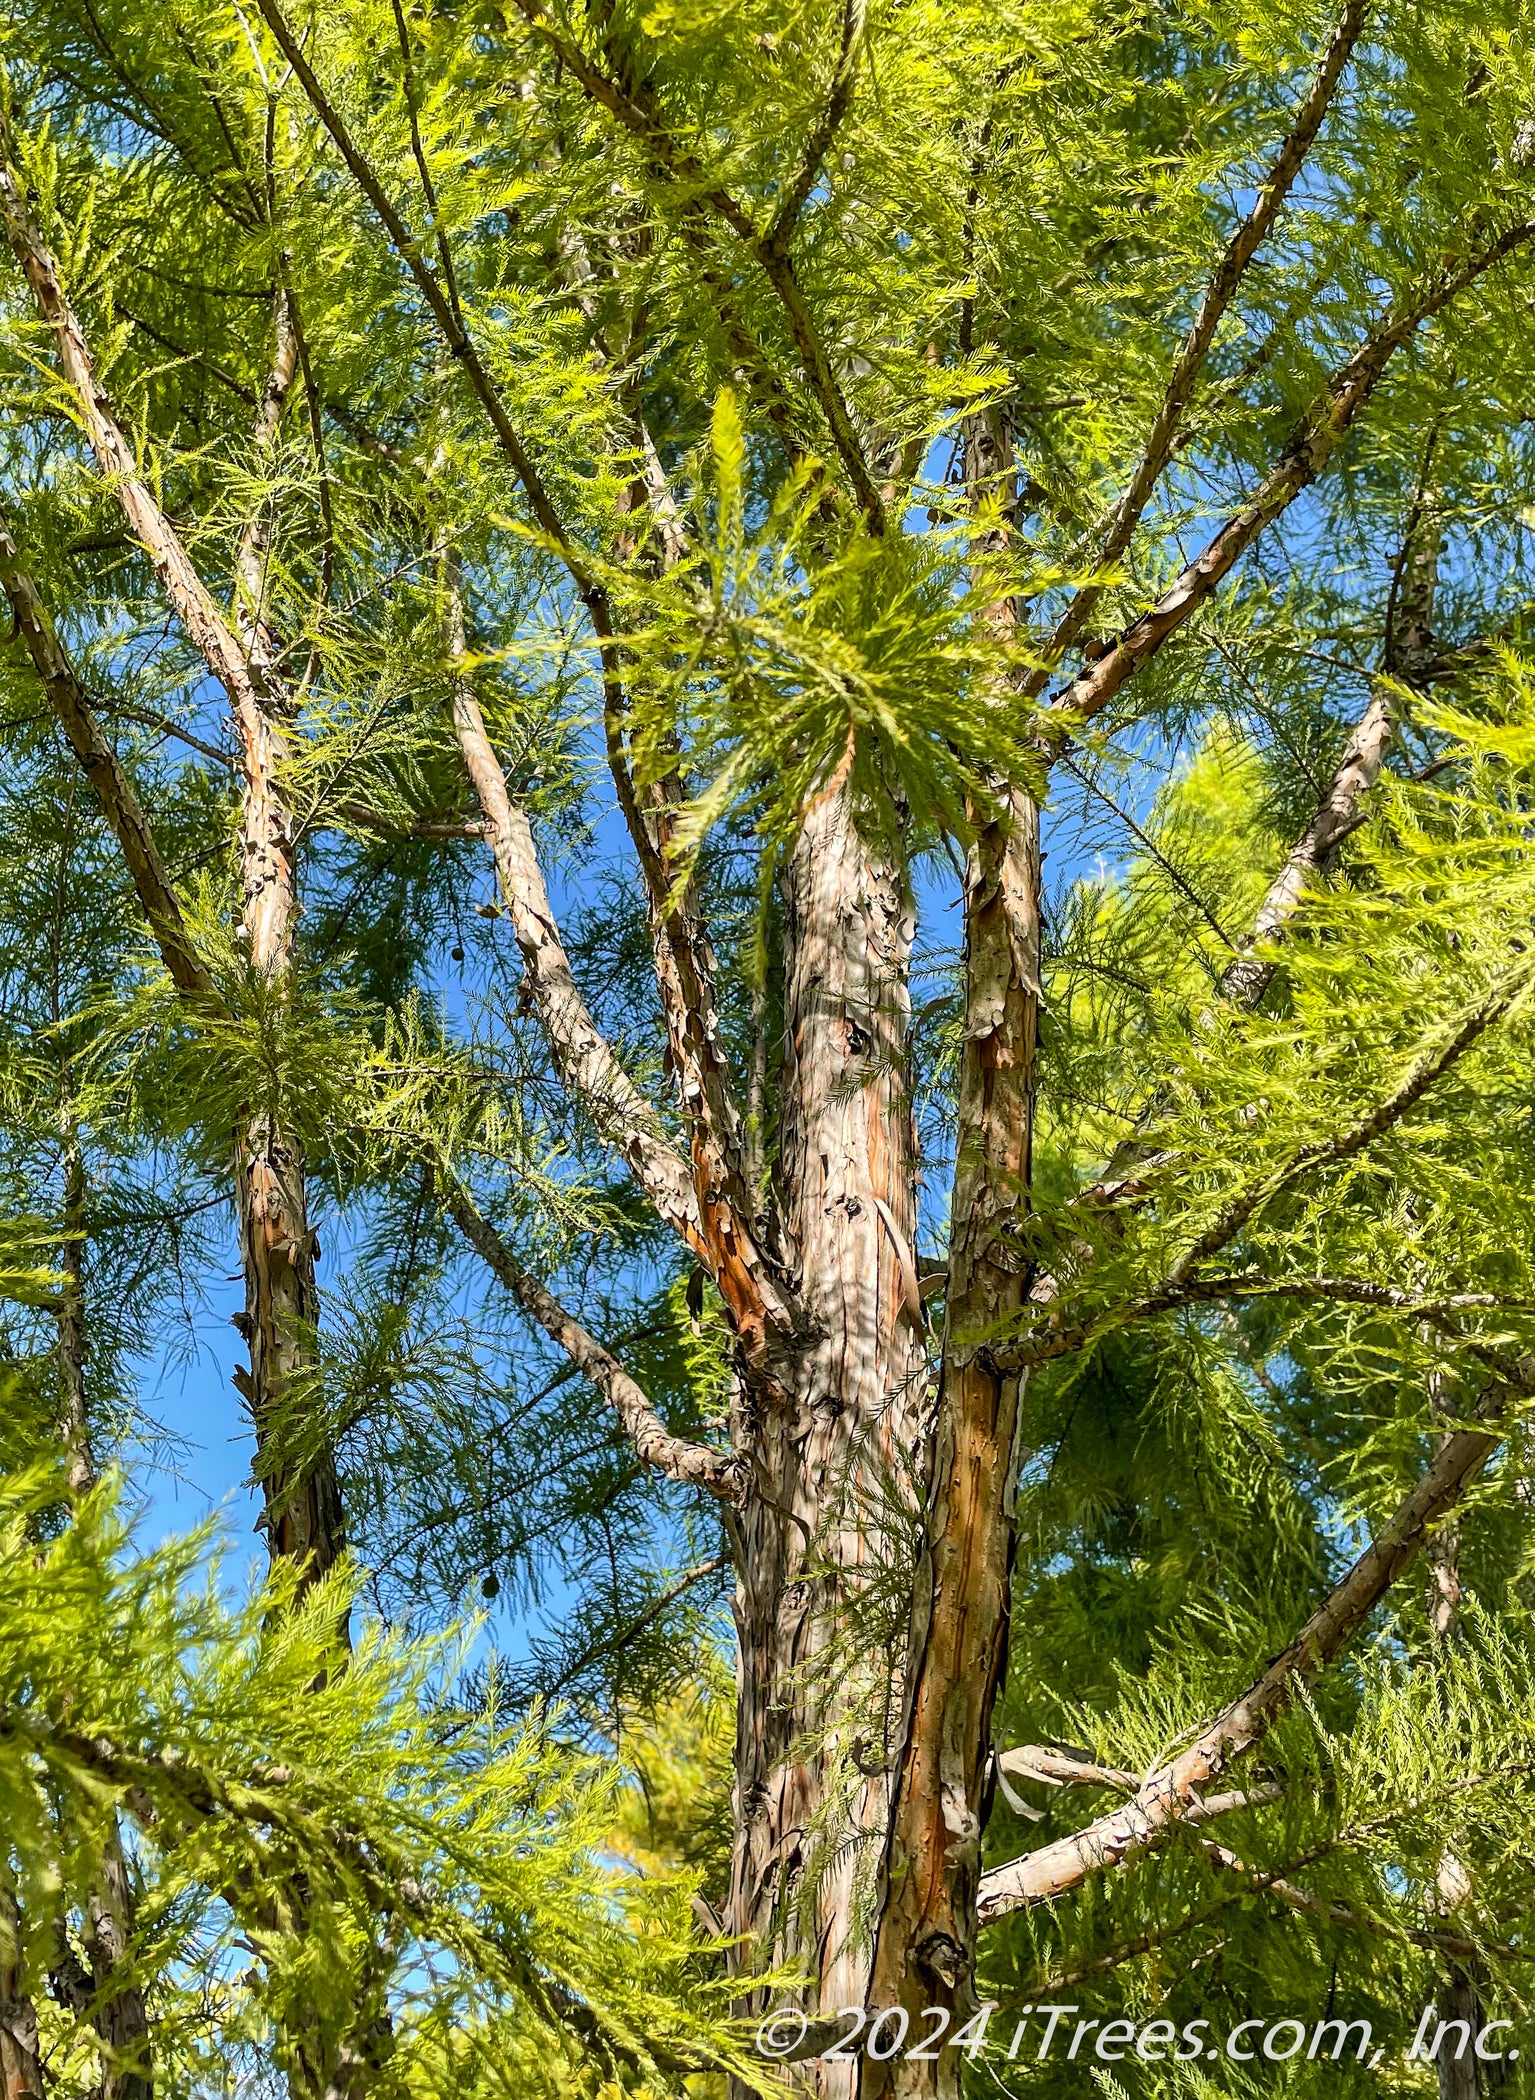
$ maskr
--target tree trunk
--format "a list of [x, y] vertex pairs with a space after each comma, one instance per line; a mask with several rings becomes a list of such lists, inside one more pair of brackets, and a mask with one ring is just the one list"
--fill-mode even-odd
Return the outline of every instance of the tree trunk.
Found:
[[240, 1242], [246, 1308], [242, 1323], [252, 1359], [249, 1374], [236, 1372], [236, 1382], [252, 1408], [257, 1444], [256, 1468], [264, 1502], [262, 1521], [272, 1562], [295, 1561], [314, 1579], [332, 1568], [344, 1544], [341, 1503], [333, 1455], [323, 1424], [316, 1424], [303, 1389], [313, 1380], [313, 1353], [307, 1332], [316, 1317], [315, 1242], [308, 1225], [303, 1160], [297, 1147], [270, 1118], [257, 1117], [244, 1128], [237, 1145], [235, 1167]]
[[[1023, 1308], [1031, 1279], [1019, 1231], [1028, 1210], [1040, 983], [1040, 818], [1038, 806], [1024, 791], [998, 779], [969, 855], [965, 888], [965, 1019], [959, 1090], [943, 1355], [926, 1517], [913, 1601], [905, 1726], [873, 1977], [873, 2002], [905, 2009], [908, 2034], [920, 2037], [926, 2007], [948, 2010], [952, 2034], [971, 2014], [982, 1837], [992, 1792], [990, 1721], [1006, 1669], [1021, 1380], [992, 1362], [986, 1339]], [[1017, 488], [1010, 437], [999, 411], [974, 418], [967, 433], [966, 476], [973, 510], [989, 495], [999, 502], [1000, 522], [976, 540], [977, 555], [1003, 551], [1013, 524]], [[958, 2092], [960, 2051], [940, 2048], [931, 2055], [865, 2062], [866, 2094]], [[1004, 640], [1016, 626], [1017, 606], [1003, 598], [986, 615]]]
[[[984, 1337], [1023, 1306], [1030, 1278], [1018, 1230], [1027, 1210], [1039, 980], [1039, 819], [1037, 806], [1020, 791], [1008, 791], [1001, 814], [982, 829], [971, 855], [967, 884], [966, 1012], [942, 1376], [927, 1521], [915, 1593], [907, 1726], [891, 1838], [872, 1994], [875, 2004], [902, 2006], [915, 2036], [924, 2007], [946, 2007], [954, 2030], [970, 2013], [982, 1836], [990, 1803], [990, 1718], [1006, 1665], [1021, 1380], [994, 1367]], [[957, 2092], [960, 2051], [938, 2050], [935, 2061], [900, 2056], [864, 2067], [866, 2093]]]
[[[1480, 2060], [1473, 2044], [1488, 2019], [1478, 1972], [1480, 1965], [1452, 1959], [1446, 1964], [1447, 1974], [1436, 1989], [1428, 2032], [1431, 2043], [1441, 2025], [1447, 2028], [1435, 2057], [1438, 2100], [1491, 2100], [1506, 2090], [1506, 2068], [1502, 2060]], [[1464, 2023], [1464, 2033], [1457, 2023]]]
[[99, 1883], [88, 1902], [81, 1932], [93, 1985], [92, 2021], [102, 2052], [102, 2076], [96, 2100], [153, 2100], [154, 2086], [151, 2064], [148, 2019], [143, 1993], [137, 1984], [120, 1982], [128, 1957], [133, 1915], [133, 1895], [120, 1837], [115, 1827], [110, 1833], [101, 1864]]
[[[794, 1960], [809, 1967], [822, 2013], [866, 2002], [878, 1868], [887, 1826], [917, 1492], [910, 1470], [923, 1442], [928, 1368], [915, 1264], [915, 1143], [908, 1075], [911, 902], [904, 868], [891, 848], [870, 843], [849, 787], [849, 753], [807, 812], [783, 878], [785, 1037], [779, 1171], [786, 1239], [799, 1270], [809, 1327], [785, 1401], [747, 1397], [760, 1468], [737, 1535], [740, 1670], [730, 1930], [751, 1936], [735, 1957], [743, 1969]], [[832, 2060], [803, 2073], [825, 2095], [851, 2093], [856, 2066]]]
[[[253, 1116], [236, 1137], [235, 1177], [245, 1304], [242, 1328], [250, 1350], [250, 1371], [235, 1378], [253, 1413], [268, 1549], [273, 1561], [294, 1560], [314, 1579], [326, 1573], [344, 1548], [341, 1501], [328, 1429], [316, 1415], [312, 1330], [317, 1315], [316, 1242], [308, 1222], [305, 1165], [299, 1143], [267, 1114]], [[299, 897], [297, 859], [282, 780], [290, 696], [279, 671], [279, 648], [266, 617], [270, 524], [259, 507], [245, 525], [236, 559], [236, 627], [250, 673], [246, 704], [237, 712], [241, 746], [243, 931], [255, 969], [281, 983], [290, 977]], [[274, 298], [275, 355], [258, 408], [254, 435], [258, 454], [271, 452], [297, 368], [298, 340], [290, 296], [280, 287]]]
[[[85, 1906], [81, 1931], [90, 1971], [90, 1994], [86, 2014], [101, 2049], [102, 2071], [97, 2100], [153, 2100], [148, 2018], [143, 1992], [137, 1983], [123, 1980], [133, 1926], [134, 1901], [115, 1811], [103, 1853], [98, 1881]], [[96, 1484], [96, 1466], [89, 1433], [85, 1371], [88, 1350], [84, 1272], [88, 1226], [86, 1169], [72, 1120], [66, 1110], [64, 1160], [64, 1231], [61, 1266], [64, 1279], [58, 1321], [61, 1394], [60, 1433], [71, 1496], [82, 1497]]]
[[36, 2007], [24, 1987], [21, 1963], [21, 1917], [14, 1893], [6, 1881], [0, 1879], [0, 2100], [42, 2100], [48, 2090], [42, 2069]]

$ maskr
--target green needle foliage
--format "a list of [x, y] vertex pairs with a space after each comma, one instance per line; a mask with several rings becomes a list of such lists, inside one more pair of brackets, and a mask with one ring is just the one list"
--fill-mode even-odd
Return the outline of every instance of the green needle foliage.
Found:
[[[750, 2035], [770, 2001], [999, 2003], [972, 2089], [1133, 2099], [1275, 2091], [1488, 2100], [1531, 2072], [1410, 2059], [1420, 2016], [1525, 2019], [1535, 1918], [1535, 1127], [1535, 15], [1525, 0], [1381, 0], [1334, 16], [1287, 0], [846, 0], [0, 0], [0, 569], [13, 622], [0, 650], [0, 2081], [5, 2098], [443, 2100], [765, 2086]], [[1065, 2002], [1096, 2020], [1365, 2019], [1380, 2060], [1172, 2063], [1006, 2048], [1024, 2008]], [[244, 1364], [192, 1440], [246, 1439], [272, 1566], [260, 1580], [210, 1537], [146, 1545], [193, 1432], [174, 1406], [235, 1307]], [[1311, 1624], [1281, 1700], [1164, 1821], [1055, 1875], [1029, 1868], [1174, 1764]], [[1345, 1631], [1327, 1634], [1341, 1577], [1470, 1431], [1489, 1438]], [[933, 1653], [934, 1598], [975, 1572], [952, 1652]], [[805, 2090], [855, 2100], [854, 2074], [821, 2060]], [[955, 2100], [949, 2058], [898, 2090]], [[942, 1787], [918, 1752], [941, 1711]], [[993, 1904], [1010, 1861], [1042, 1878]]]
[[[296, 2035], [320, 2034], [374, 2060], [374, 2090], [404, 2095], [569, 2089], [584, 2062], [634, 2081], [742, 2059], [728, 2038], [721, 1987], [689, 1978], [686, 1886], [628, 1878], [598, 1858], [614, 1805], [614, 1766], [574, 1754], [540, 1715], [505, 1719], [493, 1699], [463, 1701], [454, 1644], [371, 1633], [355, 1647], [344, 1675], [332, 1670], [336, 1595], [323, 1589], [296, 1606], [291, 1575], [241, 1605], [224, 1599], [202, 1537], [139, 1555], [114, 1512], [115, 1486], [96, 1490], [43, 1550], [37, 1532], [57, 1503], [59, 1482], [39, 1469], [7, 1476], [0, 1553], [6, 1632], [0, 1667], [0, 1792], [10, 1853], [5, 1895], [13, 1922], [8, 1963], [58, 1969], [76, 1893], [98, 1881], [105, 1849], [121, 1842], [115, 1809], [131, 1832], [136, 1884], [135, 1972], [153, 1987], [159, 2090], [192, 2093], [242, 2086], [269, 2054], [297, 2082]], [[93, 2091], [96, 2072], [67, 2027], [43, 2012], [57, 2091]]]

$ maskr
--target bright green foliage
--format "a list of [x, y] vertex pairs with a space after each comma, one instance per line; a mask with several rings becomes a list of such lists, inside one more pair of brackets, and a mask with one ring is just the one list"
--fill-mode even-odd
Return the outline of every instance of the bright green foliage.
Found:
[[[493, 0], [294, 0], [290, 21], [335, 119], [331, 129], [246, 5], [184, 0], [0, 0], [0, 62], [32, 206], [150, 481], [219, 603], [234, 603], [233, 549], [258, 516], [269, 530], [267, 615], [301, 697], [284, 784], [303, 863], [292, 978], [254, 970], [237, 928], [236, 796], [224, 702], [94, 463], [18, 272], [0, 293], [0, 504], [148, 813], [223, 1003], [190, 1011], [150, 943], [120, 858], [18, 647], [0, 648], [0, 1883], [11, 1880], [57, 2092], [95, 2089], [97, 2059], [47, 1981], [59, 1928], [75, 1933], [114, 1812], [138, 1892], [131, 1965], [149, 1993], [160, 2092], [259, 2092], [326, 2021], [393, 2022], [378, 2091], [435, 2100], [621, 2084], [672, 2090], [737, 2047], [717, 1955], [694, 1935], [690, 1889], [721, 1900], [728, 1788], [717, 1709], [729, 1561], [716, 1508], [645, 1473], [600, 1397], [524, 1321], [442, 1218], [436, 1180], [451, 1167], [529, 1269], [559, 1286], [679, 1435], [720, 1434], [733, 1379], [719, 1300], [650, 1216], [571, 1099], [531, 1011], [447, 715], [469, 678], [512, 793], [531, 814], [564, 936], [598, 1021], [664, 1123], [679, 1129], [646, 935], [646, 905], [603, 770], [611, 748], [644, 787], [677, 768], [679, 870], [712, 925], [725, 1053], [745, 1072], [774, 1046], [750, 1119], [771, 1181], [776, 1143], [782, 908], [774, 881], [807, 802], [844, 758], [870, 832], [902, 859], [918, 919], [912, 1067], [926, 1160], [920, 1247], [942, 1256], [959, 1040], [955, 870], [1003, 782], [1046, 796], [1047, 943], [1033, 1211], [1021, 1255], [1061, 1283], [1080, 1348], [1030, 1381], [1008, 1687], [997, 1742], [1087, 1747], [1140, 1774], [1208, 1719], [1289, 1638], [1359, 1543], [1392, 1510], [1447, 1426], [1535, 1346], [1531, 263], [1516, 251], [1425, 324], [1394, 359], [1317, 485], [1050, 768], [1043, 694], [1020, 696], [1071, 589], [1101, 584], [1089, 635], [1107, 643], [1253, 493], [1298, 422], [1384, 318], [1535, 213], [1535, 36], [1524, 0], [1381, 5], [1368, 23], [1317, 145], [1216, 338], [1148, 517], [1128, 551], [1099, 571], [1104, 521], [1139, 457], [1202, 291], [1332, 32], [1324, 10], [1272, 0], [613, 0], [542, 25], [666, 115], [623, 123], [521, 11]], [[1058, 1997], [1135, 2015], [1369, 2017], [1388, 2051], [1380, 2070], [1293, 2064], [1260, 2086], [1231, 2067], [1031, 2065], [1025, 2057], [975, 2071], [976, 2090], [1129, 2095], [1430, 2093], [1400, 2054], [1456, 1936], [1490, 2006], [1524, 2005], [1535, 1890], [1532, 1460], [1518, 1411], [1457, 1521], [1464, 1598], [1450, 1638], [1430, 1638], [1422, 1564], [1248, 1767], [1256, 1797], [1217, 1826], [1224, 1864], [1187, 1833], [1123, 1873], [993, 1928], [981, 1978], [1007, 2005]], [[231, 1131], [266, 1112], [303, 1144], [323, 1244], [315, 1362], [271, 1450], [338, 1448], [356, 1571], [291, 1612], [282, 1584], [238, 1606], [207, 1575], [202, 1541], [143, 1556], [102, 1489], [71, 1506], [58, 1478], [66, 1155], [78, 1143], [90, 1430], [133, 1486], [174, 1451], [158, 1389], [227, 1309]], [[1366, 705], [1426, 504], [1442, 542], [1430, 670], [1398, 686], [1401, 727], [1381, 781], [1327, 879], [1314, 880], [1254, 1012], [1217, 986]], [[791, 258], [832, 390], [724, 194], [764, 236], [846, 68], [855, 82], [777, 253]], [[413, 254], [452, 288], [452, 304], [561, 527], [541, 515], [411, 278]], [[303, 316], [302, 369], [275, 444], [252, 441], [280, 284]], [[1000, 1801], [988, 1857], [1076, 1829], [1112, 1792], [1027, 1788], [1038, 1824]], [[993, 410], [1011, 433], [1018, 513], [963, 488], [966, 421]], [[1065, 1208], [1124, 1149], [1162, 1161], [1150, 1200], [1104, 1213]], [[397, 253], [334, 135], [343, 127], [418, 247]], [[1433, 1072], [1410, 1110], [1339, 1150], [1418, 1071]], [[829, 392], [843, 396], [869, 485], [860, 492]], [[358, 1646], [335, 1672], [335, 1615], [354, 1605]], [[1157, 1295], [1190, 1248], [1200, 1289]], [[450, 645], [450, 592], [462, 580], [467, 647]], [[494, 1606], [463, 1657], [446, 1629]]]
[[[612, 1763], [573, 1752], [540, 1716], [504, 1718], [493, 1700], [464, 1703], [454, 1642], [407, 1644], [376, 1630], [358, 1642], [345, 1673], [334, 1672], [334, 1586], [293, 1607], [291, 1578], [238, 1605], [224, 1600], [202, 1538], [136, 1556], [103, 1487], [42, 1551], [37, 1528], [57, 1501], [57, 1482], [38, 1470], [7, 1478], [0, 1546], [4, 1633], [0, 1664], [0, 1797], [28, 1955], [45, 1971], [78, 1890], [92, 1886], [118, 1810], [128, 1819], [138, 1884], [136, 1971], [152, 1985], [161, 2091], [201, 2092], [259, 2061], [267, 2039], [319, 2017], [344, 2024], [389, 2006], [395, 2029], [376, 2090], [404, 2095], [566, 2088], [581, 2061], [657, 2079], [678, 2062], [735, 2062], [720, 1988], [689, 1977], [687, 1880], [628, 1877], [598, 1860], [618, 1781]], [[64, 2079], [59, 2090], [90, 2090], [89, 2060]]]

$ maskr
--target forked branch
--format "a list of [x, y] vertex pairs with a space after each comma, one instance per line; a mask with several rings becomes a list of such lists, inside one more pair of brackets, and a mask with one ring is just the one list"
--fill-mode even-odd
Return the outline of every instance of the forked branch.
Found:
[[[723, 184], [713, 181], [644, 84], [620, 82], [607, 73], [577, 44], [553, 27], [543, 0], [514, 0], [519, 11], [591, 99], [643, 145], [654, 171], [706, 206], [740, 239], [776, 293], [804, 368], [804, 378], [822, 412], [869, 525], [878, 534], [886, 527], [884, 504], [865, 457], [846, 398], [808, 304], [787, 244], [792, 221], [779, 221], [769, 234], [759, 229], [749, 211]], [[846, 42], [843, 66], [851, 96], [850, 42]], [[856, 13], [845, 18], [845, 34]], [[264, 13], [274, 0], [261, 0]]]
[[[1255, 195], [1252, 206], [1226, 246], [1179, 353], [1139, 463], [1110, 516], [1095, 566], [1106, 570], [1126, 551], [1173, 450], [1177, 434], [1222, 320], [1241, 285], [1257, 251], [1267, 237], [1315, 141], [1363, 27], [1370, 0], [1349, 0], [1289, 133]], [[1075, 593], [1047, 644], [1047, 657], [1053, 661], [1076, 639], [1102, 588], [1091, 583]]]
[[1204, 604], [1250, 546], [1322, 473], [1358, 414], [1368, 402], [1395, 352], [1466, 289], [1535, 236], [1535, 223], [1523, 222], [1502, 234], [1441, 281], [1403, 313], [1383, 321], [1346, 363], [1339, 367], [1295, 427], [1281, 455], [1249, 501], [1225, 523], [1156, 603], [1121, 632], [1106, 652], [1052, 695], [1053, 706], [1084, 721], [1100, 715], [1125, 685]]
[[[1308, 1684], [1342, 1652], [1389, 1589], [1413, 1562], [1431, 1525], [1450, 1508], [1502, 1442], [1502, 1430], [1469, 1428], [1450, 1433], [1415, 1486], [1347, 1573], [1306, 1621], [1294, 1639], [1238, 1698], [1232, 1701], [1175, 1760], [1150, 1775], [1129, 1801], [1075, 1833], [984, 1874], [978, 1913], [984, 1925], [1025, 1906], [1049, 1901], [1081, 1885], [1092, 1874], [1118, 1866], [1161, 1842], [1197, 1809], [1206, 1788], [1263, 1739]], [[1491, 1390], [1482, 1411], [1487, 1418], [1514, 1396], [1505, 1386]]]

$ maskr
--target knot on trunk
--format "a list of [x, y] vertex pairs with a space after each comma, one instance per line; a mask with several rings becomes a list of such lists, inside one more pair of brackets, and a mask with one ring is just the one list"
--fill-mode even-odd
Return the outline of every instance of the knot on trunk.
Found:
[[947, 1933], [937, 1932], [923, 1939], [915, 1949], [917, 1966], [922, 1973], [942, 1984], [946, 1990], [953, 1991], [966, 1969], [966, 1951]]

